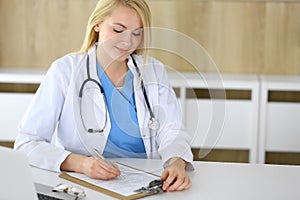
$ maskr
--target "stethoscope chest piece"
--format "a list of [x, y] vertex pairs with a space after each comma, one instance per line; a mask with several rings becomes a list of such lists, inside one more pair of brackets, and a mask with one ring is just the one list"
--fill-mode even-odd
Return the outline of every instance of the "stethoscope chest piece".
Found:
[[160, 125], [159, 121], [155, 118], [153, 117], [151, 117], [148, 122], [148, 128], [154, 131], [157, 131], [159, 129]]
[[[146, 104], [148, 110], [150, 114], [150, 118], [148, 122], [148, 128], [154, 131], [156, 131], [160, 128], [160, 124], [158, 120], [159, 119], [156, 119], [152, 110], [150, 104], [148, 97], [143, 80], [142, 78], [141, 81], [141, 86], [143, 94]], [[139, 77], [141, 77], [141, 74], [136, 62], [133, 56], [134, 55], [131, 55], [134, 65]]]

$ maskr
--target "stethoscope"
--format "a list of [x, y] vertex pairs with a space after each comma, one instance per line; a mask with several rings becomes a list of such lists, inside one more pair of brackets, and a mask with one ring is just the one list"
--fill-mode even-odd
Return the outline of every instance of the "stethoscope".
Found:
[[[87, 77], [82, 84], [80, 88], [79, 94], [80, 106], [80, 115], [83, 126], [86, 131], [90, 133], [102, 133], [104, 130], [106, 126], [107, 122], [107, 105], [106, 98], [104, 92], [104, 90], [100, 83], [96, 80], [92, 78], [91, 79], [90, 72], [89, 59], [89, 55], [87, 54], [86, 64], [87, 76]], [[85, 85], [89, 82], [91, 82], [97, 85], [98, 89], [99, 88], [102, 95], [105, 107], [105, 118], [103, 127], [99, 129], [90, 128], [86, 127], [82, 116], [82, 100], [83, 92]], [[150, 105], [148, 97], [141, 74], [133, 55], [131, 55], [131, 57], [137, 73], [139, 77], [140, 78], [141, 78], [141, 85], [142, 90], [146, 105], [150, 115], [150, 117], [148, 121], [148, 128], [153, 131], [157, 131], [159, 129], [160, 125], [159, 121], [155, 117]]]

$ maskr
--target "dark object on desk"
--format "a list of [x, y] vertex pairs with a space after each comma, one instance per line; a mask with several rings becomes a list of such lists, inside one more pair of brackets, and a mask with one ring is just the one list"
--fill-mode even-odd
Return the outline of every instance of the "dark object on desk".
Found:
[[82, 199], [82, 198], [72, 195], [71, 195], [67, 193], [55, 192], [53, 191], [53, 187], [46, 185], [38, 183], [34, 183], [37, 192], [38, 198], [38, 200], [77, 200]]
[[50, 196], [44, 194], [38, 193], [37, 196], [38, 196], [38, 200], [63, 200], [63, 199]]
[[163, 180], [161, 179], [158, 179], [151, 181], [147, 187], [141, 187], [141, 188], [134, 191], [135, 192], [141, 192], [145, 193], [154, 192], [156, 193], [163, 192], [162, 185], [163, 187]]

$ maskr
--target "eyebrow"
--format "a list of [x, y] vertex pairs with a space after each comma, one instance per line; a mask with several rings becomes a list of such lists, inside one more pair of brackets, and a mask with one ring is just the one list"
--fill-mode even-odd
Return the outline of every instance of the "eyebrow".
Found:
[[126, 29], [128, 28], [124, 25], [120, 23], [113, 23], [114, 25], [118, 25]]

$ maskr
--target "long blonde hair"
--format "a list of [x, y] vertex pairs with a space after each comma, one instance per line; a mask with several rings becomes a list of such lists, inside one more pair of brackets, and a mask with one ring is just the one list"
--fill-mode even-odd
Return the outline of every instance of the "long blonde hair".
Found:
[[110, 15], [113, 10], [120, 4], [131, 7], [131, 8], [135, 9], [141, 18], [142, 22], [142, 25], [144, 29], [143, 36], [143, 40], [140, 45], [136, 50], [135, 53], [142, 54], [146, 57], [146, 50], [150, 43], [150, 35], [151, 19], [151, 15], [150, 10], [147, 4], [144, 0], [99, 0], [95, 8], [90, 17], [87, 25], [86, 32], [82, 46], [78, 53], [83, 53], [88, 51], [98, 40], [98, 33], [93, 29], [96, 25], [104, 21], [106, 17]]

